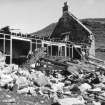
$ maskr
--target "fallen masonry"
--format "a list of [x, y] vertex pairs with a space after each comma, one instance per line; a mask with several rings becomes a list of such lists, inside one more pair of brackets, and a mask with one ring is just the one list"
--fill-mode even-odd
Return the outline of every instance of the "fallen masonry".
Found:
[[85, 61], [80, 61], [76, 60], [72, 61], [69, 59], [62, 60], [63, 58], [58, 57], [60, 58], [54, 57], [50, 58], [46, 57], [45, 51], [46, 50], [42, 48], [37, 50], [31, 55], [30, 54], [28, 61], [20, 67], [17, 65], [13, 64], [9, 64], [9, 65], [5, 63], [5, 55], [0, 52], [0, 103], [2, 104], [11, 105], [15, 104], [16, 105], [63, 105], [105, 105], [105, 68], [104, 64], [101, 66], [92, 61], [89, 60], [84, 62]]

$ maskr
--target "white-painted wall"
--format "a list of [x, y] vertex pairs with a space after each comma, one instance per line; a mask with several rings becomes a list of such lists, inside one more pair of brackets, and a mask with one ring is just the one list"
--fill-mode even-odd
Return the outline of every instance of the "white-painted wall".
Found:
[[90, 38], [92, 40], [90, 49], [89, 50], [89, 57], [95, 57], [95, 39], [94, 35], [91, 35]]

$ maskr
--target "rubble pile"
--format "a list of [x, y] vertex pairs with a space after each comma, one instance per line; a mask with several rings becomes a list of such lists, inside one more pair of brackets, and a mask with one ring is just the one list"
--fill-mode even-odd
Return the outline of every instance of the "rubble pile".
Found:
[[[67, 65], [66, 69], [59, 68], [59, 67], [55, 69], [55, 65], [51, 62], [43, 61], [43, 64], [41, 64], [40, 59], [39, 59], [42, 55], [40, 50], [39, 58], [37, 55], [37, 59], [35, 59], [32, 57], [30, 65], [35, 64], [34, 69], [33, 66], [30, 66], [30, 69], [26, 68], [19, 67], [18, 65], [13, 64], [7, 65], [5, 62], [5, 57], [0, 51], [0, 91], [1, 93], [3, 89], [7, 90], [8, 92], [12, 92], [11, 91], [19, 95], [37, 97], [43, 97], [43, 98], [40, 102], [40, 104], [38, 102], [38, 105], [50, 105], [50, 104], [55, 105], [105, 105], [105, 70], [95, 65], [90, 64], [89, 62], [75, 61], [67, 61], [66, 64]], [[13, 98], [12, 100], [11, 97], [9, 101], [5, 100], [2, 101], [5, 103], [16, 103], [16, 100]], [[42, 100], [45, 99], [50, 100], [50, 103], [44, 102], [47, 100]], [[31, 103], [31, 101], [29, 105], [34, 105]], [[35, 60], [39, 61], [37, 63]], [[35, 61], [33, 62], [32, 59]], [[51, 67], [51, 71], [50, 69]]]

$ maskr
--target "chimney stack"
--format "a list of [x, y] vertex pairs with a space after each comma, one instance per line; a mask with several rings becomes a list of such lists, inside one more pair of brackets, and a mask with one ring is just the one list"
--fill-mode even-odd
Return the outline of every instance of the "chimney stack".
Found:
[[63, 13], [67, 11], [68, 11], [68, 7], [67, 2], [64, 2], [63, 11]]

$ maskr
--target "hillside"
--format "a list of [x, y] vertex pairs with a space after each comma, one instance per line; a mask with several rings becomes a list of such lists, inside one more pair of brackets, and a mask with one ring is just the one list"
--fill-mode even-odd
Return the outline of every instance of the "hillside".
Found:
[[101, 18], [103, 19], [85, 19], [81, 20], [84, 25], [85, 25], [94, 33], [96, 42], [96, 48], [98, 48], [102, 47], [103, 48], [104, 47], [105, 49], [105, 19]]
[[[96, 18], [94, 19], [81, 19], [80, 21], [94, 33], [96, 42], [96, 56], [101, 59], [104, 59], [105, 61], [105, 53], [104, 55], [105, 51], [105, 18]], [[50, 25], [46, 27], [41, 30], [34, 33], [32, 33], [32, 35], [36, 34], [40, 36], [50, 36], [52, 32], [56, 25], [56, 23], [54, 23], [50, 24]]]
[[36, 32], [30, 34], [33, 35], [38, 35], [39, 37], [43, 37], [41, 36], [45, 37], [50, 36], [56, 25], [56, 23], [53, 23], [40, 30]]
[[105, 18], [99, 18], [97, 19], [85, 19], [81, 20], [83, 23], [85, 25], [93, 32], [95, 36], [96, 46], [96, 57], [101, 59], [104, 60], [105, 60]]

